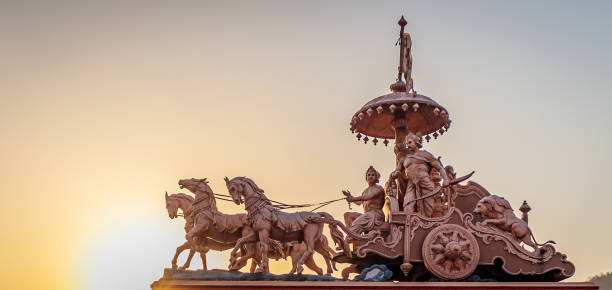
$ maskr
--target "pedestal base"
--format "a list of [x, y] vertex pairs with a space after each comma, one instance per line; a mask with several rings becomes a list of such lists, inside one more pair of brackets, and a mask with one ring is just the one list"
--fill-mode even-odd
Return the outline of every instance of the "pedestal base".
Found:
[[201, 289], [230, 290], [259, 290], [272, 289], [276, 290], [287, 289], [323, 289], [327, 290], [344, 289], [357, 289], [396, 290], [400, 289], [421, 290], [440, 290], [444, 289], [469, 290], [487, 289], [508, 290], [518, 289], [523, 290], [533, 289], [540, 290], [597, 290], [599, 287], [592, 283], [582, 282], [568, 282], [564, 283], [560, 282], [358, 282], [344, 281], [322, 282], [296, 282], [274, 281], [206, 281], [184, 280], [168, 280], [163, 278], [151, 284], [152, 290], [188, 290]]

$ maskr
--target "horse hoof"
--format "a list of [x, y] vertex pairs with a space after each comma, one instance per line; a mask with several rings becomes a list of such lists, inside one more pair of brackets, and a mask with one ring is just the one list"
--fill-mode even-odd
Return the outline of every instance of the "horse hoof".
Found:
[[264, 273], [265, 271], [261, 268], [257, 268], [255, 271], [255, 273]]
[[299, 267], [298, 265], [297, 271], [297, 275], [302, 275], [302, 273], [304, 269], [301, 265]]
[[172, 269], [177, 269], [178, 267], [178, 265], [176, 264], [172, 264]]

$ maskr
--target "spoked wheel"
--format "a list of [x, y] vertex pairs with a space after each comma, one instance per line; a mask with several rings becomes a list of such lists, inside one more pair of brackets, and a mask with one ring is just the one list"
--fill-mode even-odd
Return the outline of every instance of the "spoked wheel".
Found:
[[469, 277], [477, 267], [479, 259], [479, 247], [475, 237], [464, 228], [458, 225], [452, 224], [446, 224], [438, 227], [431, 231], [426, 237], [422, 246], [422, 253], [425, 265], [430, 272], [439, 278], [447, 280], [460, 280]]

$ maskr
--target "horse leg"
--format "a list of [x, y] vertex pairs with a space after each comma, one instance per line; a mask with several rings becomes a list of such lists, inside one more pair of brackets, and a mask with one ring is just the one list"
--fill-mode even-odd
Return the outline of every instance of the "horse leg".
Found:
[[177, 248], [174, 256], [171, 263], [172, 263], [172, 268], [174, 269], [178, 268], [177, 261], [179, 256], [185, 249], [190, 248], [189, 242], [187, 241], [178, 247]]
[[250, 273], [253, 273], [258, 264], [257, 247], [255, 242], [249, 242], [245, 244], [244, 243], [244, 248], [243, 255], [238, 261], [232, 264], [232, 270], [238, 270], [242, 268], [247, 264], [249, 259], [251, 259], [251, 264]]
[[240, 238], [237, 240], [235, 245], [230, 254], [230, 256], [235, 256], [237, 251], [241, 248], [244, 243], [255, 242], [257, 242], [257, 235], [254, 233], [256, 232], [252, 232], [245, 236], [244, 236]]
[[254, 256], [251, 260], [251, 262], [250, 273], [254, 273], [258, 265], [257, 260], [256, 256], [255, 258]]
[[298, 256], [302, 253], [300, 253], [298, 248], [299, 246], [299, 244], [297, 244], [293, 246], [289, 254], [290, 258], [291, 256], [292, 268], [288, 274], [294, 274], [296, 271], [297, 260], [300, 258]]
[[[323, 239], [321, 238], [315, 242], [315, 251], [322, 255], [327, 267], [327, 271], [326, 275], [330, 275], [333, 273], [333, 269], [331, 263], [332, 257], [330, 253], [327, 250], [324, 244], [323, 243]], [[325, 242], [327, 242], [326, 238]]]
[[[305, 245], [306, 243], [306, 250], [297, 263], [297, 274], [302, 274], [303, 270], [304, 270], [303, 266], [307, 258], [314, 253], [314, 246], [316, 239], [320, 239], [321, 228], [320, 227], [324, 224], [308, 224], [303, 230], [304, 240]], [[319, 234], [317, 237], [317, 233]]]
[[253, 254], [251, 253], [246, 253], [245, 255], [232, 262], [229, 267], [229, 270], [239, 270], [245, 266], [250, 258], [253, 258]]
[[298, 258], [299, 257], [296, 257], [292, 256], [291, 258], [292, 264], [292, 268], [288, 274], [294, 274], [296, 271], [296, 266]]
[[259, 234], [259, 248], [261, 255], [261, 263], [260, 268], [255, 271], [257, 272], [261, 272], [266, 273], [268, 269], [268, 262], [269, 240], [269, 231], [266, 229], [261, 229], [258, 234]]
[[317, 273], [317, 275], [321, 276], [323, 275], [323, 271], [322, 268], [318, 267], [313, 258], [313, 255], [312, 255], [306, 259], [305, 264], [307, 267]]
[[185, 261], [184, 265], [179, 268], [180, 270], [184, 270], [188, 268], [189, 268], [191, 261], [195, 253], [195, 251], [192, 247], [191, 249], [190, 247], [189, 254], [186, 261]]
[[206, 252], [207, 253], [208, 251], [209, 250], [201, 252], [200, 251], [200, 255], [202, 262], [204, 272], [205, 271], [209, 270], [207, 268]]

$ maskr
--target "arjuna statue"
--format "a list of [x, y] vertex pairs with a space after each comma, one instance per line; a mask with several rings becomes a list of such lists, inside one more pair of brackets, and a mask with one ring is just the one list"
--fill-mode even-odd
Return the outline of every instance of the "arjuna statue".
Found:
[[399, 158], [396, 169], [390, 176], [395, 179], [400, 178], [400, 183], [405, 188], [403, 204], [404, 211], [409, 212], [415, 212], [415, 207], [417, 212], [427, 217], [432, 217], [434, 209], [434, 196], [431, 196], [435, 189], [435, 186], [430, 174], [432, 168], [437, 169], [442, 177], [443, 181], [442, 187], [446, 187], [450, 184], [450, 180], [440, 161], [433, 156], [429, 151], [421, 150], [422, 146], [421, 138], [413, 133], [409, 133], [405, 138], [405, 142], [399, 147], [401, 154], [398, 154]]

